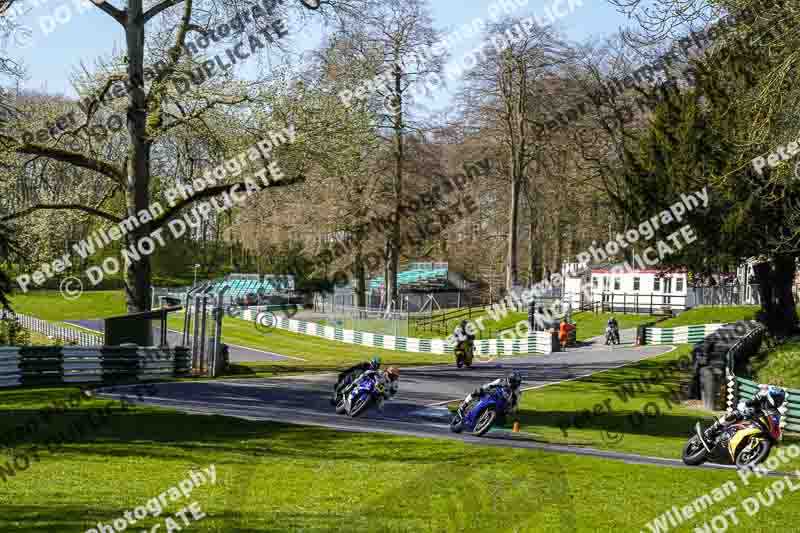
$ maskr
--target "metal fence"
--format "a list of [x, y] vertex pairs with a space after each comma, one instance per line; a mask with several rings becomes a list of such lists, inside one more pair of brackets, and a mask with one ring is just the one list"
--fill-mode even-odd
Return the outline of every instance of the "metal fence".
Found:
[[21, 314], [15, 314], [16, 317], [21, 325], [25, 328], [55, 339], [59, 339], [66, 343], [75, 343], [81, 346], [103, 346], [103, 338], [98, 334], [81, 331], [52, 323], [33, 317]]
[[361, 331], [405, 337], [409, 336], [409, 313], [401, 312], [387, 312], [379, 309], [351, 307], [342, 305], [336, 306], [331, 305], [325, 308], [317, 309], [313, 318], [309, 318], [310, 321], [340, 329]]
[[[710, 287], [689, 287], [687, 293], [687, 307], [695, 307], [700, 305], [711, 306], [744, 305], [761, 305], [761, 301], [758, 284], [738, 284]], [[800, 302], [800, 284], [793, 285], [792, 292], [796, 302]]]

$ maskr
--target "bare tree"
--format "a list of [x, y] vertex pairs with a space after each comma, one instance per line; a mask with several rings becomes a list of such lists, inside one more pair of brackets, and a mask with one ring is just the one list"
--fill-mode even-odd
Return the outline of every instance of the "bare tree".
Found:
[[[25, 156], [42, 157], [96, 173], [106, 178], [111, 189], [121, 188], [125, 196], [126, 216], [133, 217], [151, 206], [151, 156], [157, 142], [175, 129], [198, 128], [210, 133], [209, 125], [203, 120], [220, 107], [241, 105], [249, 100], [247, 94], [232, 94], [218, 86], [216, 91], [204, 86], [203, 91], [193, 90], [187, 95], [176, 88], [204, 67], [187, 53], [186, 36], [192, 31], [204, 36], [217, 25], [230, 19], [244, 6], [233, 0], [196, 6], [193, 0], [163, 0], [146, 9], [143, 0], [129, 0], [125, 8], [119, 8], [107, 1], [93, 4], [123, 28], [125, 36], [125, 55], [112, 61], [108, 71], [98, 77], [100, 88], [87, 110], [84, 124], [60, 137], [55, 143], [40, 143], [4, 134], [0, 135], [0, 146], [5, 152]], [[61, 138], [80, 135], [91, 127], [93, 118], [101, 114], [101, 101], [120, 83], [127, 93], [125, 114], [127, 149], [121, 162], [109, 161], [90, 154], [65, 149], [58, 144]], [[125, 273], [129, 312], [150, 309], [150, 286], [151, 270], [149, 257], [144, 256], [139, 260], [129, 262]], [[162, 217], [137, 227], [125, 237], [132, 246], [165, 224], [174, 216], [193, 202], [229, 191], [235, 184], [227, 183], [200, 191], [171, 208]], [[37, 204], [5, 217], [7, 221], [41, 210], [79, 210], [117, 224], [126, 218], [91, 205]], [[297, 11], [353, 8], [356, 0], [295, 0], [290, 3]], [[287, 29], [275, 29], [275, 19], [254, 17], [246, 32], [251, 43], [255, 32], [281, 32]], [[159, 17], [166, 17], [167, 34], [157, 33], [147, 42], [146, 29], [149, 24], [155, 24]], [[286, 186], [302, 178], [298, 177], [275, 182], [276, 186]], [[153, 60], [154, 68], [146, 67], [147, 59]], [[180, 16], [171, 11], [180, 5]], [[286, 2], [264, 2], [268, 6]], [[165, 50], [159, 45], [171, 42]]]
[[466, 76], [466, 87], [463, 95], [465, 107], [490, 125], [486, 132], [497, 139], [505, 156], [505, 162], [501, 163], [510, 186], [505, 285], [506, 291], [511, 290], [518, 281], [518, 232], [521, 189], [531, 164], [536, 160], [542, 158], [545, 145], [532, 123], [531, 116], [532, 110], [543, 101], [537, 101], [536, 94], [541, 88], [541, 81], [552, 76], [570, 60], [571, 53], [566, 45], [548, 28], [533, 26], [527, 29], [521, 21], [510, 19], [489, 27], [487, 31], [490, 36], [509, 36], [507, 46], [503, 50], [491, 49]]

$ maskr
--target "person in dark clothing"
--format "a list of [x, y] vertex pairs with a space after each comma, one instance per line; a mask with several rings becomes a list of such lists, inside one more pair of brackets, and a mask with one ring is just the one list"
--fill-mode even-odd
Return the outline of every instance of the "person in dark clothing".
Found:
[[750, 420], [759, 415], [765, 413], [771, 416], [782, 416], [779, 409], [783, 404], [785, 400], [786, 394], [785, 390], [779, 387], [770, 385], [771, 386], [761, 388], [757, 394], [750, 400], [740, 403], [734, 411], [721, 417], [710, 427], [706, 430], [703, 436], [707, 442], [714, 443], [724, 428], [743, 420]]
[[345, 389], [357, 379], [360, 375], [369, 370], [377, 371], [380, 368], [381, 362], [380, 358], [376, 356], [370, 362], [363, 362], [353, 366], [341, 372], [338, 376], [337, 382], [334, 387], [334, 394], [330, 401], [332, 405], [336, 405], [340, 395]]

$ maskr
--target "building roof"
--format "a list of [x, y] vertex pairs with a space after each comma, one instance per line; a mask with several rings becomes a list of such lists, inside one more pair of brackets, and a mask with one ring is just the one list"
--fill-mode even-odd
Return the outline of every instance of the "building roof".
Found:
[[612, 263], [593, 265], [589, 267], [593, 274], [612, 273], [612, 269], [617, 267], [623, 270], [613, 273], [622, 275], [627, 274], [660, 274], [687, 273], [686, 269], [673, 270], [657, 269], [658, 268], [640, 269], [635, 268], [630, 270], [625, 268], [625, 263], [620, 262], [618, 263]]

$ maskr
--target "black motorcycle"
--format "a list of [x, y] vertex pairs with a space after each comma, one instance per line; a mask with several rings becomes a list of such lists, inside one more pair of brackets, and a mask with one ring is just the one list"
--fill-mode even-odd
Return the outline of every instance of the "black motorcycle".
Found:
[[607, 345], [612, 344], [619, 345], [620, 343], [619, 331], [618, 328], [612, 328], [611, 326], [607, 326], [605, 333], [605, 344]]

